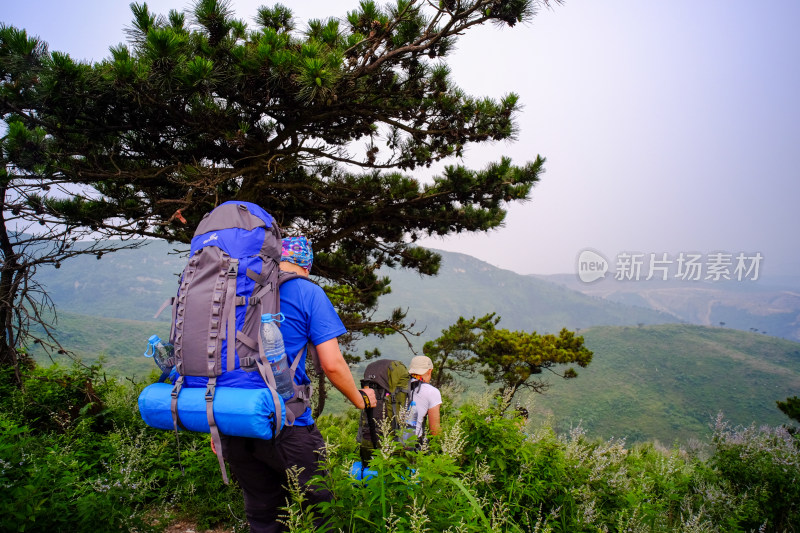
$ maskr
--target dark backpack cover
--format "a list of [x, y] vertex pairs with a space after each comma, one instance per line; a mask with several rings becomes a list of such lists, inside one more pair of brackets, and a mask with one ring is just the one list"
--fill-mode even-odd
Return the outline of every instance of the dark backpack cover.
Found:
[[391, 429], [396, 435], [397, 430], [405, 424], [396, 418], [406, 407], [410, 379], [407, 368], [402, 362], [395, 360], [378, 360], [369, 364], [365, 369], [361, 383], [362, 387], [368, 386], [375, 390], [376, 404], [373, 408], [362, 410], [357, 439], [360, 444], [360, 454], [363, 461], [367, 462], [371, 457], [378, 444], [384, 420], [389, 420]]

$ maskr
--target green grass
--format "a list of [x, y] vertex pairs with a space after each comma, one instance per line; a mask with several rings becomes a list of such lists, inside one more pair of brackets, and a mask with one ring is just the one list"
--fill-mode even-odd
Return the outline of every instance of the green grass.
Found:
[[553, 387], [543, 396], [534, 399], [537, 412], [553, 415], [558, 428], [563, 430], [580, 423], [592, 435], [604, 438], [623, 437], [636, 441], [657, 439], [667, 444], [710, 436], [710, 426], [719, 411], [735, 424], [777, 425], [788, 421], [776, 407], [775, 401], [794, 395], [800, 388], [800, 344], [758, 334], [726, 329], [674, 324], [639, 327], [613, 327], [593, 328], [584, 332], [587, 346], [596, 353], [590, 367], [579, 370], [579, 378], [567, 381], [551, 379]]

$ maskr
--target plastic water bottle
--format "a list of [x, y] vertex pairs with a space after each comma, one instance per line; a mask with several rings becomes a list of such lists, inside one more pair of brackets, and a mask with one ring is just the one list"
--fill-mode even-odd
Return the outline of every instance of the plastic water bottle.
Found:
[[405, 428], [400, 433], [400, 442], [405, 446], [412, 437], [416, 436], [417, 414], [416, 402], [412, 400], [409, 405], [407, 411]]
[[153, 357], [154, 361], [161, 370], [166, 372], [170, 367], [168, 361], [173, 355], [174, 349], [172, 343], [164, 342], [156, 335], [152, 335], [148, 340], [148, 346], [143, 355], [147, 357]]
[[294, 394], [293, 380], [285, 350], [283, 339], [278, 323], [283, 321], [283, 313], [276, 314], [266, 314], [262, 315], [260, 333], [264, 355], [269, 362], [275, 379], [277, 392], [285, 401], [292, 398]]
[[408, 421], [407, 425], [409, 429], [415, 430], [417, 423], [417, 415], [416, 402], [412, 400], [409, 405], [409, 412], [407, 421]]

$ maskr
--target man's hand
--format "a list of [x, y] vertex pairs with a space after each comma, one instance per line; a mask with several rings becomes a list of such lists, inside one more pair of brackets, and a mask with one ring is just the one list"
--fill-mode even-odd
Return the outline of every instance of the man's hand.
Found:
[[364, 408], [374, 407], [377, 404], [374, 390], [369, 387], [365, 387], [359, 390], [365, 403]]
[[337, 338], [333, 338], [316, 346], [320, 364], [329, 381], [356, 407], [360, 409], [366, 408], [368, 403], [371, 407], [376, 405], [376, 398], [374, 390], [367, 388], [357, 389], [350, 369], [343, 357], [339, 347]]

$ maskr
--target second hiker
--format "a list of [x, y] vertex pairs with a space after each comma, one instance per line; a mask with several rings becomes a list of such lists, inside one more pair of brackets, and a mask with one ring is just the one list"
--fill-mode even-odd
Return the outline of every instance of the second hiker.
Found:
[[440, 428], [440, 407], [442, 400], [440, 391], [429, 383], [432, 376], [433, 364], [430, 358], [426, 356], [414, 356], [411, 361], [408, 371], [411, 377], [409, 400], [409, 412], [407, 422], [407, 427], [413, 427], [416, 435], [420, 441], [425, 434], [424, 424], [427, 418], [430, 435], [438, 435]]

